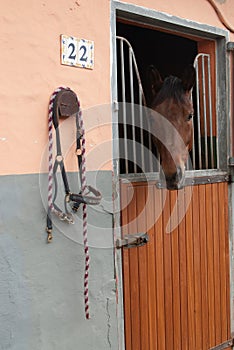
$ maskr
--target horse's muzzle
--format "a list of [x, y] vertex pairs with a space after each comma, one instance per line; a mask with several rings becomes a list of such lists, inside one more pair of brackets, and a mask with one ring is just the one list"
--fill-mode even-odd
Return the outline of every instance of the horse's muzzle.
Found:
[[171, 175], [163, 174], [160, 170], [160, 182], [165, 184], [165, 187], [169, 190], [178, 190], [183, 188], [184, 187], [185, 177], [185, 172], [180, 168], [182, 167], [177, 167], [177, 169], [175, 173]]

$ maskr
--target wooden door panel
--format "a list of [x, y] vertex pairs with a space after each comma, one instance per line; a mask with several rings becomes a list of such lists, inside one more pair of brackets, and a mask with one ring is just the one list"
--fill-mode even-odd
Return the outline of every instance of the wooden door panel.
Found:
[[[131, 184], [121, 183], [122, 229], [122, 234], [142, 232], [147, 232], [150, 238], [149, 243], [142, 247], [127, 249], [123, 249], [123, 269], [125, 333], [126, 350], [164, 350], [168, 349], [179, 350], [206, 350], [225, 341], [230, 338], [229, 263], [228, 216], [228, 204], [227, 183], [222, 183], [193, 186], [180, 190], [179, 197], [177, 191], [171, 192], [157, 189], [154, 182], [146, 183], [140, 182]], [[188, 207], [186, 214], [181, 222], [179, 222], [182, 212]], [[168, 227], [175, 228], [169, 233], [165, 232]], [[176, 214], [171, 218], [173, 209]]]

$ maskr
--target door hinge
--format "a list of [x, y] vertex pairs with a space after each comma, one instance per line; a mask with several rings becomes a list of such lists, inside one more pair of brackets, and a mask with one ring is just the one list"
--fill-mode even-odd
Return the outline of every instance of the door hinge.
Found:
[[119, 239], [119, 237], [116, 241], [116, 248], [118, 249], [123, 248], [121, 247], [128, 248], [139, 247], [144, 245], [149, 241], [149, 237], [147, 233], [137, 233], [135, 234], [129, 234], [124, 236], [123, 239]]
[[227, 51], [233, 51], [234, 49], [234, 42], [227, 42], [227, 46], [226, 47]]
[[233, 347], [234, 345], [234, 338], [231, 339], [227, 341], [222, 343], [223, 344], [216, 345], [216, 346], [209, 349], [210, 350], [221, 350], [229, 348], [229, 347]]

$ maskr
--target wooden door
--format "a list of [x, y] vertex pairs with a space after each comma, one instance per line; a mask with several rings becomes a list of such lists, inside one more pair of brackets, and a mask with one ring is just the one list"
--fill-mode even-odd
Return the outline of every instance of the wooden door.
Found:
[[[131, 234], [139, 232], [147, 232], [151, 240], [143, 247], [123, 249], [124, 316], [125, 322], [125, 340], [126, 350], [207, 350], [230, 339], [230, 297], [229, 264], [228, 211], [228, 183], [217, 183], [187, 187], [180, 191], [177, 201], [178, 192], [157, 189], [154, 181], [146, 183], [145, 182], [127, 183], [121, 182], [122, 234]], [[165, 230], [169, 231], [171, 226], [174, 230], [168, 234]], [[183, 219], [179, 222], [181, 215]]]

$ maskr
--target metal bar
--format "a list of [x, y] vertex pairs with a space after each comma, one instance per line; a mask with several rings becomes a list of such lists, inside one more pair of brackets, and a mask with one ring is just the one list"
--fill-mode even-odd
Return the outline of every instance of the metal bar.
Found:
[[208, 56], [208, 88], [209, 108], [210, 132], [210, 146], [211, 164], [211, 168], [214, 168], [214, 157], [213, 140], [213, 125], [212, 100], [211, 83], [211, 71], [210, 60], [210, 56]]
[[128, 175], [128, 146], [127, 131], [127, 127], [126, 108], [126, 102], [125, 79], [125, 74], [124, 57], [124, 53], [123, 40], [120, 40], [120, 46], [121, 66], [121, 72], [122, 92], [122, 102], [123, 118], [124, 138], [124, 146], [125, 166], [125, 171]]
[[[192, 118], [192, 147], [191, 151], [192, 155], [192, 169], [195, 169], [196, 167], [196, 157], [195, 142], [195, 138], [194, 133], [195, 135], [194, 124], [194, 118]], [[191, 96], [191, 102], [193, 105], [193, 89], [192, 87]], [[188, 159], [186, 166], [187, 169], [189, 169], [189, 161]]]
[[[219, 119], [218, 115], [220, 114], [216, 113], [216, 150], [217, 164], [216, 166], [218, 170], [220, 167], [220, 156], [219, 141], [219, 129], [218, 131], [219, 123]], [[221, 121], [222, 123], [222, 120]]]
[[[139, 72], [136, 61], [135, 55], [132, 48], [131, 47], [132, 52], [132, 57], [135, 70], [135, 71], [137, 78], [139, 88], [141, 92], [142, 97], [143, 105], [146, 106], [146, 100], [143, 89], [141, 81]], [[130, 43], [128, 43], [130, 47], [132, 46], [130, 44]]]
[[[144, 132], [143, 113], [143, 106], [146, 107], [146, 100], [143, 89], [139, 72], [137, 65], [136, 59], [134, 53], [132, 49], [132, 55], [134, 66], [138, 84], [139, 90], [139, 102], [140, 114], [140, 118], [141, 138], [141, 152], [142, 164], [142, 168], [144, 172], [146, 171], [145, 162], [144, 142], [144, 137], [143, 132]], [[150, 164], [152, 164], [152, 157], [149, 157], [150, 155], [150, 153], [148, 153], [148, 158], [150, 159]], [[152, 165], [151, 167], [151, 172], [152, 170]]]
[[[192, 118], [193, 129], [193, 133], [192, 138], [193, 136], [192, 143], [192, 168], [195, 169], [196, 167], [196, 156], [195, 141], [194, 132], [195, 134], [194, 127], [194, 118]], [[191, 97], [191, 103], [193, 103], [193, 90], [192, 88]], [[188, 160], [186, 165], [187, 169], [188, 171], [189, 169], [189, 160]]]
[[[196, 78], [197, 82], [196, 87], [197, 98], [197, 102], [198, 136], [197, 143], [199, 158], [199, 170], [203, 167], [201, 154], [202, 146], [204, 147], [204, 152], [205, 162], [204, 166], [206, 169], [215, 167], [215, 159], [213, 139], [213, 119], [212, 102], [211, 79], [211, 71], [210, 54], [199, 53], [196, 57], [194, 61], [194, 66], [196, 70]], [[201, 106], [203, 111], [204, 139], [204, 145], [202, 145], [201, 140]], [[199, 66], [199, 62], [201, 62], [201, 69], [202, 97], [199, 93], [199, 88], [200, 84], [199, 77], [200, 73]], [[216, 144], [217, 154], [217, 167], [219, 162], [218, 145], [218, 135], [216, 138], [217, 146]], [[209, 121], [209, 131], [210, 135], [209, 146], [209, 151], [208, 148], [208, 119]], [[196, 155], [195, 147], [193, 147], [193, 163]], [[210, 165], [209, 162], [209, 153], [210, 155]], [[194, 141], [192, 142], [196, 142], [193, 134]], [[208, 114], [207, 106], [208, 106], [209, 112]], [[216, 122], [217, 126], [219, 124]]]
[[145, 166], [144, 148], [144, 128], [143, 117], [142, 100], [143, 97], [141, 89], [139, 85], [139, 114], [140, 122], [139, 120], [140, 132], [140, 138], [141, 156], [141, 167], [144, 173], [146, 171]]
[[207, 137], [207, 114], [206, 101], [207, 103], [206, 96], [206, 89], [205, 70], [205, 59], [206, 55], [202, 55], [202, 85], [203, 103], [204, 121], [204, 134], [205, 152], [205, 168], [208, 169], [208, 154]]
[[[210, 184], [218, 183], [229, 182], [229, 176], [225, 174], [226, 175], [220, 176], [216, 176], [210, 177], [208, 176], [192, 178], [186, 178], [184, 183], [183, 188], [189, 186], [203, 185]], [[156, 187], [159, 189], [167, 188], [165, 183], [163, 183], [159, 180], [160, 181], [156, 182]]]
[[192, 121], [193, 125], [193, 129], [192, 138], [193, 136], [192, 145], [193, 145], [192, 148], [192, 160], [193, 168], [195, 171], [196, 165], [196, 153], [195, 142], [195, 138], [194, 133], [195, 135], [194, 124], [194, 120]]
[[202, 165], [201, 150], [201, 128], [200, 109], [200, 104], [199, 85], [199, 71], [198, 58], [201, 56], [199, 55], [201, 54], [197, 55], [194, 62], [194, 66], [196, 70], [196, 85], [197, 103], [197, 123], [198, 141], [198, 145], [197, 143], [198, 150], [198, 154], [199, 160], [198, 158], [199, 164], [199, 169], [202, 169]]
[[[153, 171], [153, 160], [152, 153], [153, 155], [152, 146], [152, 140], [151, 135], [152, 134], [148, 133], [149, 137], [148, 136], [149, 148], [149, 156], [150, 154], [149, 161], [149, 169], [152, 173]], [[150, 130], [149, 121], [147, 118], [147, 130]]]
[[134, 168], [134, 172], [135, 174], [137, 170], [136, 159], [136, 149], [134, 144], [136, 140], [135, 131], [135, 122], [134, 103], [134, 95], [133, 76], [133, 66], [132, 53], [132, 49], [133, 48], [129, 47], [129, 62], [130, 80], [130, 92], [131, 110], [131, 121], [132, 133], [132, 137], [133, 143], [132, 141], [133, 148], [132, 146], [133, 152], [133, 158]]
[[[190, 186], [203, 184], [207, 184], [223, 182], [229, 182], [230, 178], [225, 171], [217, 171], [216, 169], [212, 169], [208, 170], [203, 169], [203, 170], [190, 171], [186, 171], [185, 178], [185, 186]], [[153, 182], [157, 183], [160, 182], [159, 175], [159, 173], [155, 173], [149, 172], [150, 173], [128, 174], [121, 174], [120, 176], [120, 180], [122, 183], [137, 182]]]
[[[217, 133], [216, 138], [216, 149], [217, 165], [217, 169], [221, 168], [220, 167], [220, 158], [219, 145], [219, 141], [218, 128], [216, 130], [216, 135]], [[216, 118], [218, 119], [218, 115]], [[218, 124], [216, 125], [218, 126]]]
[[216, 168], [219, 169], [220, 169], [220, 158], [219, 143], [218, 125], [218, 114], [216, 117], [216, 135], [215, 139], [216, 143], [215, 141], [216, 151]]
[[[131, 54], [131, 64], [129, 58], [130, 78], [131, 81], [131, 73], [132, 75], [132, 84], [130, 81], [130, 89], [131, 101], [135, 102], [134, 99], [134, 89], [132, 89], [133, 85], [133, 68], [136, 75], [137, 81], [141, 95], [140, 104], [140, 108], [143, 112], [143, 106], [146, 107], [146, 102], [144, 93], [136, 60], [132, 47], [128, 40], [122, 37], [117, 36], [116, 38], [122, 42], [122, 46], [125, 42], [129, 49], [129, 56]], [[148, 143], [149, 147], [149, 151], [147, 155], [147, 160], [149, 160], [149, 169], [146, 169], [146, 155], [142, 158], [144, 161], [144, 167], [145, 171], [148, 170], [153, 171], [152, 143], [151, 136], [149, 133]], [[147, 112], [146, 108], [142, 114], [142, 125], [144, 125], [149, 132], [149, 122], [147, 116]], [[135, 138], [135, 121], [132, 121], [133, 142], [134, 144]], [[125, 76], [123, 76], [125, 74], [124, 70], [124, 66], [121, 68], [122, 72], [122, 82], [125, 82]], [[133, 160], [136, 159], [136, 151], [133, 146]], [[123, 115], [124, 117], [124, 124], [126, 119], [126, 108], [125, 106]], [[134, 117], [134, 109], [132, 105], [131, 110], [131, 116]], [[125, 148], [127, 152], [127, 155], [129, 155], [129, 148], [126, 147], [126, 140], [125, 142]], [[126, 173], [129, 173], [128, 163], [124, 163], [126, 164]], [[125, 84], [124, 86], [124, 99], [125, 97]], [[136, 163], [134, 166], [134, 171], [136, 171]], [[143, 121], [143, 114], [146, 117]], [[125, 129], [125, 125], [124, 128], [124, 134], [126, 135]], [[146, 153], [144, 150], [144, 146], [142, 152]], [[143, 137], [142, 140], [143, 141], [144, 136], [142, 132]], [[146, 126], [144, 122], [148, 124]], [[135, 154], [135, 159], [134, 157]], [[148, 163], [147, 166], [148, 168]]]

